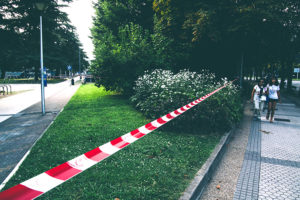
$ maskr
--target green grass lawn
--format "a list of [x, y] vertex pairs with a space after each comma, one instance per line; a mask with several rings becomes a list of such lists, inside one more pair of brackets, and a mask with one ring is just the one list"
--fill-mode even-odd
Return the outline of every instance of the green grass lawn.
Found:
[[[40, 80], [36, 81], [32, 78], [31, 79], [27, 79], [23, 78], [25, 79], [9, 79], [9, 81], [7, 80], [0, 79], [0, 84], [4, 82], [6, 83], [15, 84], [40, 84], [41, 82]], [[49, 84], [54, 83], [59, 83], [64, 81], [67, 79], [47, 79], [47, 83]]]
[[[178, 199], [213, 150], [221, 137], [221, 134], [208, 134], [204, 133], [197, 135], [182, 133], [163, 132], [158, 130], [153, 132], [68, 181], [40, 197], [40, 199], [106, 199], [113, 199], [118, 198], [122, 200], [143, 199]], [[67, 161], [73, 158], [141, 126], [150, 121], [134, 109], [127, 100], [113, 92], [107, 92], [89, 84], [81, 87], [42, 138], [36, 143], [31, 152], [17, 172], [7, 184], [6, 189]], [[201, 126], [198, 131], [201, 132]]]

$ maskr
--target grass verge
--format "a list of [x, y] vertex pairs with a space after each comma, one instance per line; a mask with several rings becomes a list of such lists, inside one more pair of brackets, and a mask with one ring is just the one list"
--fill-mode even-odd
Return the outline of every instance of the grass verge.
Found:
[[[178, 199], [199, 169], [209, 156], [221, 137], [221, 134], [204, 134], [194, 135], [187, 133], [181, 133], [163, 132], [158, 130], [146, 136], [63, 184], [40, 197], [40, 199], [122, 199]], [[36, 144], [17, 172], [7, 184], [4, 190], [13, 186], [90, 150], [145, 124], [149, 121], [134, 109], [127, 100], [113, 92], [108, 92], [91, 85], [83, 85], [72, 98], [62, 113], [58, 116], [53, 124]]]

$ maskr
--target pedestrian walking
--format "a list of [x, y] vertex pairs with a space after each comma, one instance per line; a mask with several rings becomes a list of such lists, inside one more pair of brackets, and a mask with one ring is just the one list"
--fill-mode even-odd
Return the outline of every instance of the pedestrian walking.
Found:
[[255, 85], [252, 92], [251, 97], [251, 102], [254, 102], [254, 114], [256, 117], [260, 117], [261, 113], [261, 111], [263, 111], [265, 100], [266, 102], [266, 92], [264, 88], [264, 80], [262, 79], [260, 80], [259, 80], [258, 84]]
[[[267, 94], [269, 98], [268, 109], [267, 116], [266, 114], [266, 119], [269, 120], [269, 117], [270, 119], [270, 123], [274, 122], [273, 121], [273, 119], [275, 112], [275, 110], [277, 102], [281, 103], [280, 94], [280, 89], [279, 84], [277, 78], [273, 77], [271, 80], [267, 89]], [[270, 113], [271, 113], [271, 117], [270, 117]]]
[[265, 80], [264, 83], [264, 94], [265, 94], [263, 99], [265, 100], [263, 101], [264, 103], [262, 111], [263, 112], [266, 110], [264, 109], [268, 109], [269, 98], [267, 94], [267, 90], [269, 86], [268, 81]]

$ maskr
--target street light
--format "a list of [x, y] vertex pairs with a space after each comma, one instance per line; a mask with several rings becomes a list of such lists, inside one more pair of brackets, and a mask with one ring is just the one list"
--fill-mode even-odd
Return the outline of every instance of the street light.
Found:
[[42, 2], [36, 2], [35, 4], [35, 8], [36, 6], [37, 10], [41, 11], [40, 18], [40, 56], [41, 74], [41, 98], [42, 114], [45, 115], [45, 99], [44, 82], [44, 75], [43, 58], [43, 45], [42, 28], [42, 10], [43, 12], [46, 8], [46, 4], [45, 3], [41, 1]]

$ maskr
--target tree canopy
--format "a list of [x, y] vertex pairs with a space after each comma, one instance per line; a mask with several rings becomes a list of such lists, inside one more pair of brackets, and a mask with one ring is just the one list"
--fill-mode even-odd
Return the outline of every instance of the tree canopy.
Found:
[[130, 91], [136, 77], [146, 70], [157, 68], [167, 68], [176, 71], [186, 68], [196, 71], [208, 69], [220, 76], [225, 76], [232, 78], [239, 75], [243, 59], [245, 73], [262, 76], [268, 72], [277, 70], [283, 80], [287, 78], [291, 81], [292, 70], [296, 55], [300, 50], [300, 2], [296, 0], [279, 1], [273, 0], [201, 0], [197, 1], [191, 0], [133, 0], [129, 1], [115, 0], [99, 0], [96, 6], [96, 15], [92, 32], [96, 58], [92, 64], [92, 69], [98, 78], [98, 84], [102, 84], [111, 89], [116, 89]]
[[39, 16], [43, 16], [43, 36], [44, 58], [44, 64], [46, 68], [55, 71], [57, 75], [61, 69], [65, 70], [67, 65], [71, 65], [78, 69], [78, 51], [81, 51], [82, 68], [87, 67], [88, 66], [87, 57], [77, 36], [75, 27], [71, 25], [66, 13], [62, 12], [60, 8], [73, 0], [43, 0], [46, 5], [46, 9], [42, 12], [35, 8], [36, 0], [29, 0], [25, 1], [17, 0], [5, 0], [0, 2], [0, 36], [1, 44], [0, 54], [1, 58], [0, 66], [3, 77], [6, 71], [30, 71], [34, 69], [36, 78], [37, 80], [39, 69], [40, 51], [39, 47], [40, 43], [40, 20]]

